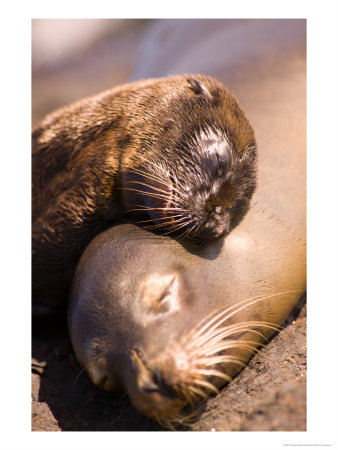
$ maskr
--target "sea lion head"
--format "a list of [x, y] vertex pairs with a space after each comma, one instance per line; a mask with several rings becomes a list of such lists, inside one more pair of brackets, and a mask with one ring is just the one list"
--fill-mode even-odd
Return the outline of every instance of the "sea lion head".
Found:
[[198, 75], [173, 77], [152, 84], [152, 95], [156, 95], [156, 102], [144, 95], [148, 102], [148, 109], [144, 113], [143, 121], [146, 126], [146, 130], [139, 119], [139, 126], [135, 133], [139, 136], [138, 145], [143, 150], [136, 153], [124, 175], [125, 199], [128, 210], [139, 214], [143, 211], [153, 223], [144, 224], [153, 230], [165, 228], [168, 232], [177, 234], [201, 241], [208, 241], [216, 239], [229, 232], [237, 223], [247, 209], [256, 184], [257, 147], [253, 130], [235, 97], [220, 83], [209, 77]]
[[[78, 359], [96, 385], [108, 391], [119, 389], [125, 390], [135, 408], [146, 415], [169, 427], [179, 423], [186, 423], [189, 408], [193, 407], [193, 416], [196, 412], [196, 405], [218, 390], [221, 385], [231, 380], [231, 376], [237, 372], [255, 348], [253, 343], [263, 337], [259, 322], [249, 323], [249, 301], [235, 306], [217, 299], [209, 283], [200, 283], [200, 270], [187, 269], [177, 257], [183, 250], [175, 241], [159, 235], [160, 243], [148, 233], [137, 239], [138, 231], [130, 225], [121, 229], [117, 226], [95, 238], [82, 256], [75, 276], [69, 311], [69, 326], [72, 343]], [[174, 252], [170, 248], [171, 242], [174, 246]], [[251, 311], [251, 318], [256, 317]], [[129, 232], [137, 233], [132, 236]]]
[[[179, 380], [177, 376], [180, 364], [172, 351], [166, 352], [167, 347], [174, 350], [181, 334], [190, 325], [189, 312], [194, 304], [194, 293], [187, 289], [179, 267], [171, 260], [168, 268], [161, 258], [150, 258], [149, 264], [139, 266], [132, 250], [132, 241], [125, 243], [124, 256], [128, 255], [128, 265], [124, 266], [114, 263], [110, 244], [95, 246], [101, 235], [89, 245], [90, 257], [87, 250], [81, 259], [74, 281], [69, 311], [69, 326], [72, 342], [78, 359], [86, 370], [94, 384], [108, 391], [122, 390], [127, 392], [134, 407], [151, 418], [160, 421], [176, 416], [187, 403], [187, 399], [174, 390]], [[130, 266], [136, 263], [135, 278], [130, 271]]]

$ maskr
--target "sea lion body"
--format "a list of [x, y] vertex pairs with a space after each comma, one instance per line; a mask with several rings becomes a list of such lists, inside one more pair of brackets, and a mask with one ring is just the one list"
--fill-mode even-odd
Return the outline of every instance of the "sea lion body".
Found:
[[247, 210], [255, 185], [256, 161], [256, 143], [253, 131], [236, 99], [223, 85], [212, 78], [200, 75], [187, 75], [141, 81], [121, 86], [57, 111], [46, 117], [33, 132], [32, 192], [33, 276], [33, 299], [36, 313], [52, 308], [66, 299], [77, 262], [85, 247], [94, 236], [115, 222], [126, 212], [136, 215], [147, 226], [185, 235], [193, 239], [211, 240], [229, 232]]
[[260, 143], [259, 184], [253, 198], [251, 208], [241, 222], [227, 237], [198, 250], [165, 236], [156, 236], [133, 225], [117, 226], [98, 236], [85, 251], [76, 272], [69, 311], [69, 330], [76, 355], [94, 383], [108, 390], [119, 386], [126, 390], [136, 408], [162, 423], [171, 424], [178, 420], [186, 404], [202, 399], [237, 373], [260, 343], [270, 336], [289, 314], [306, 289], [306, 211], [305, 102], [306, 96], [304, 43], [301, 39], [298, 45], [281, 48], [272, 58], [248, 64], [244, 72], [229, 74], [232, 84], [250, 115]]

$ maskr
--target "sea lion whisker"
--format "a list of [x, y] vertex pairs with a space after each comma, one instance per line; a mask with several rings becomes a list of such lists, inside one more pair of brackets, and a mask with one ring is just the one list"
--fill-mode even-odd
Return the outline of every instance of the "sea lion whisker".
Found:
[[192, 407], [194, 405], [196, 401], [196, 397], [198, 397], [196, 393], [192, 394], [189, 390], [190, 389], [184, 388], [181, 392], [184, 397]]
[[[275, 331], [280, 331], [283, 327], [278, 327], [274, 324], [265, 323], [257, 322], [252, 322], [245, 322], [238, 324], [234, 324], [231, 328], [226, 326], [216, 331], [217, 331], [217, 335], [214, 337], [220, 339], [224, 339], [225, 337], [229, 337], [238, 333], [239, 332], [244, 332], [253, 333], [263, 338], [263, 340], [267, 340], [265, 336], [261, 333], [253, 328], [246, 328], [248, 325], [253, 327], [257, 326], [271, 329]], [[222, 337], [219, 337], [219, 332], [222, 332]]]
[[179, 397], [183, 398], [189, 402], [187, 403], [193, 404], [193, 400], [191, 396], [192, 395], [189, 395], [186, 389], [181, 385], [173, 385], [172, 388], [175, 391], [178, 396]]
[[[159, 220], [168, 220], [167, 222], [163, 222], [156, 224], [154, 224], [144, 227], [148, 229], [155, 228], [159, 228], [164, 226], [164, 225], [172, 226], [177, 225], [181, 223], [185, 224], [189, 224], [190, 223], [186, 218], [182, 217], [179, 215], [175, 215], [171, 216], [165, 216], [158, 219]], [[178, 219], [174, 219], [177, 217], [179, 217]], [[143, 222], [144, 221], [140, 221], [139, 223]]]
[[200, 389], [190, 384], [189, 385], [187, 388], [189, 391], [190, 392], [198, 396], [206, 399], [208, 397], [207, 393]]
[[161, 178], [154, 173], [152, 171], [151, 173], [148, 171], [134, 168], [130, 168], [129, 171], [129, 172], [134, 173], [138, 175], [140, 175], [146, 179], [163, 183], [163, 178]]
[[180, 426], [191, 427], [193, 423], [192, 422], [196, 420], [196, 416], [195, 412], [190, 414], [186, 414], [178, 413], [171, 417], [164, 419], [160, 425], [163, 427], [168, 429], [172, 431], [176, 431], [178, 426]]
[[183, 412], [179, 413], [170, 419], [174, 424], [187, 426], [191, 427], [193, 423], [203, 410], [203, 402], [201, 405], [194, 410], [193, 410], [189, 413], [185, 413]]
[[181, 234], [176, 237], [178, 238], [184, 236], [188, 232], [189, 228], [188, 228], [190, 223], [192, 223], [189, 221], [182, 221], [179, 223], [174, 222], [171, 226], [171, 229], [175, 232], [179, 231], [178, 230], [183, 228], [184, 230]]
[[[143, 172], [139, 170], [133, 169], [130, 170], [130, 172], [143, 176], [146, 179], [148, 179], [152, 181], [158, 182], [163, 184], [165, 182], [161, 178], [152, 173], [151, 175], [147, 172]], [[171, 183], [171, 188], [179, 194], [182, 193], [172, 184]], [[154, 189], [155, 189], [155, 187], [150, 185], [146, 185], [145, 183], [145, 185]], [[142, 184], [136, 180], [134, 181], [128, 181], [131, 182], [138, 183]], [[156, 189], [160, 189], [158, 188], [156, 187]]]
[[[172, 227], [173, 227], [177, 225], [180, 225], [188, 227], [191, 223], [194, 223], [190, 220], [185, 218], [180, 218], [182, 219], [178, 219], [174, 221], [173, 220]], [[181, 228], [180, 226], [179, 228]]]
[[244, 342], [239, 340], [239, 341], [235, 340], [237, 341], [222, 341], [219, 343], [212, 346], [211, 346], [202, 353], [203, 357], [208, 356], [210, 356], [223, 351], [236, 348], [242, 348], [246, 349], [253, 350], [256, 348], [257, 343], [255, 342], [254, 341], [253, 345], [249, 345], [249, 343], [244, 343]]
[[[183, 219], [186, 219], [185, 224], [187, 228], [183, 233], [176, 237], [178, 237], [179, 238], [183, 236], [187, 236], [196, 228], [197, 224], [194, 220], [185, 218]], [[194, 224], [193, 226], [189, 226], [190, 224]]]
[[[164, 227], [165, 224], [169, 230], [165, 233], [161, 233], [164, 235], [171, 234], [169, 233], [173, 233], [177, 230], [176, 229], [172, 227], [171, 223], [167, 222], [169, 223], [162, 223], [151, 225], [145, 225], [144, 228], [149, 230], [156, 229], [160, 229]], [[179, 237], [182, 235], [178, 236]]]
[[[160, 200], [168, 201], [168, 195], [163, 194], [159, 193], [139, 190], [134, 188], [124, 187], [123, 188], [119, 188], [120, 190], [136, 192], [145, 196], [146, 197], [151, 197]], [[179, 204], [172, 199], [171, 200], [171, 204], [174, 205], [175, 208], [173, 209], [181, 209]]]
[[[168, 171], [169, 170], [164, 168], [159, 164], [155, 164], [153, 161], [147, 160], [143, 155], [142, 160], [145, 162], [149, 164], [155, 168], [156, 170], [159, 169], [166, 175], [166, 177], [170, 179], [173, 175]], [[178, 185], [184, 189], [184, 187], [178, 180], [176, 176], [175, 177], [175, 181], [177, 184]]]
[[154, 229], [163, 227], [163, 225], [167, 225], [168, 229], [169, 230], [165, 233], [162, 233], [162, 235], [168, 235], [168, 234], [176, 232], [177, 230], [182, 228], [185, 227], [187, 222], [184, 222], [180, 224], [177, 224], [177, 221], [174, 221], [170, 222], [162, 223], [151, 225], [147, 225], [143, 227], [146, 229]]
[[185, 186], [180, 182], [176, 176], [172, 176], [172, 180], [180, 189], [181, 187], [181, 191], [173, 186], [173, 182], [172, 185], [172, 187], [175, 189], [178, 194], [181, 194], [181, 192], [185, 192], [186, 190], [186, 186]]
[[[169, 174], [168, 169], [167, 169], [162, 166], [160, 162], [156, 163], [155, 163], [149, 159], [144, 156], [145, 155], [140, 155], [140, 162], [141, 160], [143, 164], [144, 163], [148, 164], [153, 167], [157, 170], [158, 169], [165, 173], [167, 176], [168, 172]], [[141, 166], [144, 167], [144, 166], [145, 165]]]
[[184, 233], [182, 233], [176, 237], [178, 238], [178, 239], [182, 237], [186, 237], [190, 234], [191, 228], [187, 228], [187, 229], [182, 232]]
[[[131, 180], [126, 183], [129, 184], [140, 185], [150, 189], [150, 190], [160, 194], [164, 196], [164, 199], [168, 200], [168, 191], [166, 191], [156, 186], [149, 184], [136, 180]], [[171, 186], [171, 189], [175, 190], [178, 194], [181, 194], [175, 187]], [[172, 199], [171, 198], [171, 202], [177, 205], [179, 204]], [[129, 189], [127, 186], [119, 189]], [[148, 194], [148, 190], [143, 192], [147, 195]]]
[[[255, 303], [278, 296], [285, 295], [290, 293], [303, 292], [299, 290], [294, 291], [287, 291], [279, 293], [271, 294], [264, 296], [258, 296], [252, 300], [248, 299], [242, 301], [235, 305], [233, 305], [217, 314], [215, 317], [213, 317], [199, 329], [196, 332], [197, 335], [204, 333], [206, 329], [207, 329], [213, 324], [217, 321], [219, 321], [209, 329], [208, 332], [214, 330], [219, 325], [223, 323], [223, 322], [239, 312]], [[206, 321], [203, 319], [202, 324]], [[242, 304], [244, 306], [237, 307]], [[234, 309], [236, 311], [229, 312]], [[224, 317], [224, 314], [228, 314], [228, 315]]]
[[[164, 227], [169, 228], [168, 232], [169, 231], [171, 230], [170, 222], [161, 222], [161, 223], [145, 225], [143, 227], [144, 229], [151, 230], [162, 229]], [[137, 221], [136, 223], [138, 223]]]
[[208, 376], [213, 376], [221, 378], [229, 382], [233, 381], [232, 380], [232, 378], [228, 375], [218, 370], [212, 369], [195, 369], [194, 372], [201, 375]]
[[120, 190], [136, 192], [144, 195], [148, 197], [157, 198], [155, 199], [162, 200], [168, 200], [168, 197], [165, 196], [161, 194], [150, 193], [150, 192], [139, 190], [134, 188], [124, 187], [122, 188], [121, 186]]
[[229, 336], [225, 334], [221, 336], [223, 337], [210, 339], [206, 342], [201, 344], [197, 343], [196, 345], [196, 349], [191, 351], [195, 354], [201, 355], [205, 355], [207, 351], [210, 351], [210, 349], [214, 349], [217, 346], [226, 345], [228, 346], [223, 348], [232, 348], [232, 346], [228, 343], [239, 342], [238, 340], [231, 340], [227, 339]]
[[[239, 347], [237, 346], [244, 344], [249, 344], [255, 346], [257, 346], [257, 341], [248, 339], [222, 339], [210, 344], [202, 346], [201, 348], [203, 351], [202, 355], [205, 355], [207, 351], [208, 351], [212, 348], [223, 344], [227, 346], [226, 349]], [[261, 346], [265, 346], [267, 345], [262, 343]]]
[[196, 384], [200, 386], [202, 386], [212, 391], [216, 394], [220, 393], [219, 392], [219, 391], [214, 385], [209, 382], [208, 381], [197, 378], [194, 378], [192, 382], [190, 383]]
[[127, 213], [139, 211], [170, 211], [181, 212], [179, 211], [185, 212], [185, 210], [179, 208], [163, 207], [150, 207], [142, 205], [133, 205], [133, 209], [129, 209], [125, 212]]
[[165, 419], [160, 422], [158, 422], [161, 426], [162, 427], [171, 431], [177, 431], [175, 424], [172, 423], [170, 417], [169, 419]]
[[[153, 223], [155, 221], [152, 219], [148, 219], [144, 220], [134, 220], [133, 223], [138, 224], [145, 223], [149, 223], [149, 222]], [[172, 218], [169, 216], [163, 216], [165, 217], [161, 217], [157, 220], [163, 220]], [[158, 225], [160, 225], [159, 223]]]
[[[284, 295], [295, 291], [285, 291], [285, 292], [273, 294], [261, 297], [254, 300], [236, 309], [223, 318], [222, 322], [226, 321], [227, 320], [242, 310], [256, 303], [267, 299], [271, 299], [273, 297]], [[211, 328], [215, 329], [215, 325]]]
[[[171, 174], [167, 168], [165, 168], [160, 164], [159, 163], [155, 164], [154, 162], [147, 159], [143, 156], [139, 159], [143, 162], [143, 167], [144, 167], [146, 163], [148, 172], [150, 169], [150, 175], [157, 177], [158, 172], [158, 170], [162, 171], [162, 172], [165, 176], [167, 179], [171, 179]], [[159, 178], [157, 178], [157, 181], [159, 181], [163, 183], [163, 179]]]
[[[127, 182], [127, 186], [128, 184], [132, 184], [138, 186], [143, 186], [149, 188], [156, 193], [163, 194], [163, 195], [167, 200], [168, 198], [168, 192], [156, 186], [150, 185], [146, 183], [136, 180], [131, 180]], [[128, 191], [129, 187], [128, 186], [119, 189], [127, 189]], [[149, 192], [147, 191], [141, 191], [144, 192], [146, 194]]]
[[[189, 334], [189, 339], [191, 334], [200, 335], [205, 334], [208, 327], [212, 325], [213, 323], [217, 322], [217, 326], [223, 323], [225, 319], [222, 317], [226, 314], [240, 305], [245, 304], [253, 300], [249, 298], [229, 307], [221, 309], [218, 313], [214, 311], [212, 312], [205, 318], [193, 328]], [[254, 300], [260, 300], [263, 296], [257, 296]]]
[[159, 414], [155, 414], [154, 417], [154, 419], [161, 427], [169, 429], [173, 431], [175, 431], [175, 429], [171, 423], [171, 421], [170, 419], [166, 419], [162, 418]]
[[214, 330], [214, 335], [213, 333], [210, 337], [210, 333], [208, 332], [204, 334], [197, 339], [192, 340], [191, 344], [188, 346], [191, 348], [196, 346], [197, 348], [203, 345], [207, 342], [211, 340], [220, 340], [242, 331], [251, 332], [256, 334], [260, 336], [266, 340], [265, 336], [252, 328], [248, 328], [248, 326], [254, 327], [257, 326], [264, 327], [272, 329], [276, 331], [280, 331], [281, 327], [276, 325], [272, 323], [256, 321], [248, 321], [234, 324], [227, 326]]
[[75, 389], [77, 383], [80, 377], [85, 370], [85, 368], [82, 368], [76, 377], [75, 382], [74, 380], [73, 388]]
[[[225, 338], [227, 338], [241, 331], [242, 332], [252, 333], [256, 334], [265, 340], [266, 340], [265, 336], [261, 333], [258, 331], [251, 328], [247, 328], [237, 327], [232, 330], [228, 330], [225, 328], [223, 333], [222, 331], [222, 336], [217, 336], [217, 340], [222, 340]], [[275, 330], [275, 331], [279, 331], [278, 328], [266, 326], [266, 328], [269, 328]]]
[[221, 355], [217, 356], [213, 356], [202, 358], [200, 358], [198, 362], [204, 366], [209, 367], [207, 366], [212, 366], [220, 364], [229, 363], [233, 363], [241, 365], [243, 367], [245, 367], [245, 363], [238, 359], [227, 355]]
[[187, 229], [186, 236], [187, 236], [191, 235], [194, 230], [195, 229], [199, 226], [198, 225], [196, 222], [193, 226]]
[[[171, 226], [178, 223], [177, 222], [181, 219], [172, 219], [172, 217], [170, 216], [165, 216], [158, 219], [156, 220], [160, 220], [163, 222], [148, 224], [150, 225], [145, 225], [144, 228], [149, 229], [153, 229], [160, 228], [164, 226], [168, 226], [170, 230], [171, 228]], [[138, 221], [134, 223], [140, 223], [149, 222], [149, 221], [148, 221]], [[152, 222], [154, 221], [150, 221], [150, 222]]]
[[227, 341], [224, 341], [224, 346], [222, 343], [218, 344], [219, 345], [214, 345], [214, 347], [210, 347], [209, 351], [204, 352], [204, 356], [212, 356], [230, 349], [244, 349], [249, 350], [254, 352], [258, 352], [257, 347], [259, 345], [263, 347], [267, 346], [263, 344], [258, 344], [257, 342], [252, 342], [252, 346], [250, 343], [245, 343], [242, 341], [233, 341], [231, 345], [229, 343], [225, 343]]
[[[183, 213], [188, 211], [184, 209], [183, 208], [174, 206], [175, 207], [165, 206], [160, 206], [162, 207], [154, 206], [148, 206], [140, 204], [135, 204], [137, 205], [132, 205], [133, 208], [142, 208], [141, 210], [151, 211], [155, 210], [156, 211], [165, 211], [181, 212]], [[134, 211], [129, 209], [127, 212]]]
[[206, 393], [195, 386], [194, 387], [189, 383], [187, 384], [180, 385], [181, 389], [181, 393], [183, 397], [187, 399], [190, 405], [194, 405], [198, 399], [203, 398], [207, 398], [207, 397]]
[[[181, 219], [181, 218], [185, 218], [181, 215], [183, 214], [173, 214], [169, 216], [164, 216], [157, 219], [157, 220], [174, 219], [177, 221]], [[134, 223], [145, 223], [154, 222], [154, 220], [152, 219], [148, 219], [144, 220], [134, 221]]]
[[181, 224], [177, 226], [173, 225], [174, 226], [171, 226], [169, 231], [165, 233], [163, 233], [163, 235], [167, 235], [171, 233], [173, 233], [180, 229], [184, 227], [188, 224], [184, 223], [182, 224]]

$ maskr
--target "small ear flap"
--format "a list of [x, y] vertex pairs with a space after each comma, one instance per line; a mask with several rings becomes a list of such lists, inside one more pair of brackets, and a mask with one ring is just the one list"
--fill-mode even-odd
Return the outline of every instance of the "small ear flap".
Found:
[[190, 84], [193, 91], [197, 94], [201, 94], [203, 90], [201, 85], [197, 80], [192, 78], [188, 78], [187, 80], [189, 84]]
[[187, 78], [187, 82], [190, 84], [191, 88], [195, 94], [199, 95], [203, 95], [210, 100], [212, 100], [212, 96], [206, 87], [200, 82], [194, 78]]

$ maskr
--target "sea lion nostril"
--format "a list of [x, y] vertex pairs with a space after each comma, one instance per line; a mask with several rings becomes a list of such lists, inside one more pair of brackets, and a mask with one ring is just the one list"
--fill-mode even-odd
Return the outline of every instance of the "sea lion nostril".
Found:
[[151, 372], [147, 378], [140, 387], [143, 392], [152, 393], [158, 393], [169, 398], [171, 397], [175, 398], [175, 393], [171, 386], [164, 381], [162, 373], [161, 368], [155, 367]]
[[154, 382], [150, 380], [141, 386], [141, 389], [145, 392], [149, 392], [147, 393], [154, 392], [158, 392], [160, 389], [158, 385]]
[[208, 232], [212, 232], [216, 231], [217, 227], [217, 223], [215, 221], [211, 221], [206, 224], [206, 229], [207, 227]]
[[153, 376], [152, 378], [155, 384], [156, 383], [160, 387], [163, 381], [162, 374], [161, 370], [157, 367], [153, 370]]

